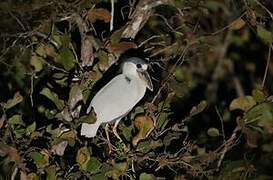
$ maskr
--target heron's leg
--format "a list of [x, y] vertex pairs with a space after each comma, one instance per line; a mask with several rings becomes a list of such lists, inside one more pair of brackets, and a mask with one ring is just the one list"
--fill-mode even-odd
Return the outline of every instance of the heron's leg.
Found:
[[109, 154], [113, 153], [112, 152], [112, 148], [113, 149], [112, 145], [110, 141], [109, 134], [109, 124], [107, 123], [105, 127], [105, 131], [107, 139], [108, 146], [109, 150]]
[[118, 135], [117, 131], [117, 127], [119, 123], [120, 119], [118, 121], [117, 119], [114, 125], [113, 130], [114, 135], [118, 138], [121, 143], [123, 143], [123, 141], [119, 135]]
[[121, 138], [118, 134], [117, 131], [117, 127], [119, 123], [120, 119], [118, 120], [116, 120], [116, 121], [113, 128], [113, 132], [115, 136], [119, 139], [120, 143], [124, 144], [123, 145], [123, 148], [125, 152], [128, 152], [130, 150], [128, 148]]

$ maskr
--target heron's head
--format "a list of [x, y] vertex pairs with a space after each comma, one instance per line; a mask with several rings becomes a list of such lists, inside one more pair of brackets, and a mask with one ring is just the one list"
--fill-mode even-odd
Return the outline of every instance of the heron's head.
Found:
[[148, 69], [148, 63], [141, 59], [136, 57], [133, 57], [126, 59], [122, 66], [122, 73], [127, 77], [130, 79], [131, 78], [138, 78], [144, 82], [148, 89], [149, 89], [152, 91], [153, 91], [153, 87], [151, 79], [147, 71]]

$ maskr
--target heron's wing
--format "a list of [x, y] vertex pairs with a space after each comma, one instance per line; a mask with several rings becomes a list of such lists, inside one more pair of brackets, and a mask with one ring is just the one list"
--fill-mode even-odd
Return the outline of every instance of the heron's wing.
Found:
[[125, 116], [138, 102], [145, 94], [146, 87], [137, 80], [128, 80], [122, 73], [113, 79], [100, 90], [95, 96], [91, 102], [90, 108], [87, 109], [90, 111], [92, 106], [93, 107], [98, 119], [102, 123], [111, 121], [117, 118]]

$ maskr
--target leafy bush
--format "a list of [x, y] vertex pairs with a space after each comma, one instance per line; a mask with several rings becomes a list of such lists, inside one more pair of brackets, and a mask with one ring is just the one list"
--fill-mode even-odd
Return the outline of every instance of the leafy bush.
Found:
[[[273, 134], [273, 100], [272, 91], [273, 69], [271, 56], [273, 37], [273, 3], [269, 0], [262, 1], [256, 0], [223, 1], [211, 0], [200, 1], [188, 0], [142, 0], [136, 1], [84, 0], [72, 1], [66, 0], [56, 1], [13, 0], [0, 3], [1, 52], [0, 57], [0, 108], [0, 169], [1, 179], [139, 179], [143, 180], [160, 178], [175, 179], [272, 179]], [[85, 113], [91, 99], [100, 88], [118, 73], [118, 66], [125, 59], [132, 56], [137, 56], [147, 60], [152, 65], [150, 73], [153, 78], [154, 92], [148, 92], [143, 99], [119, 124], [118, 131], [125, 144], [120, 143], [118, 139], [111, 135], [112, 152], [110, 153], [103, 124], [95, 138], [84, 138], [78, 133], [83, 122], [95, 123], [96, 119], [94, 115]]]

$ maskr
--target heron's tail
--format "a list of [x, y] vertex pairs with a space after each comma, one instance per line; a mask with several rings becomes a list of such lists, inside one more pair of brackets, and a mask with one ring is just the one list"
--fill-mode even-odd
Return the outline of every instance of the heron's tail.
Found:
[[100, 125], [100, 123], [89, 124], [87, 123], [83, 123], [81, 129], [81, 135], [86, 137], [88, 138], [95, 137], [98, 129]]

